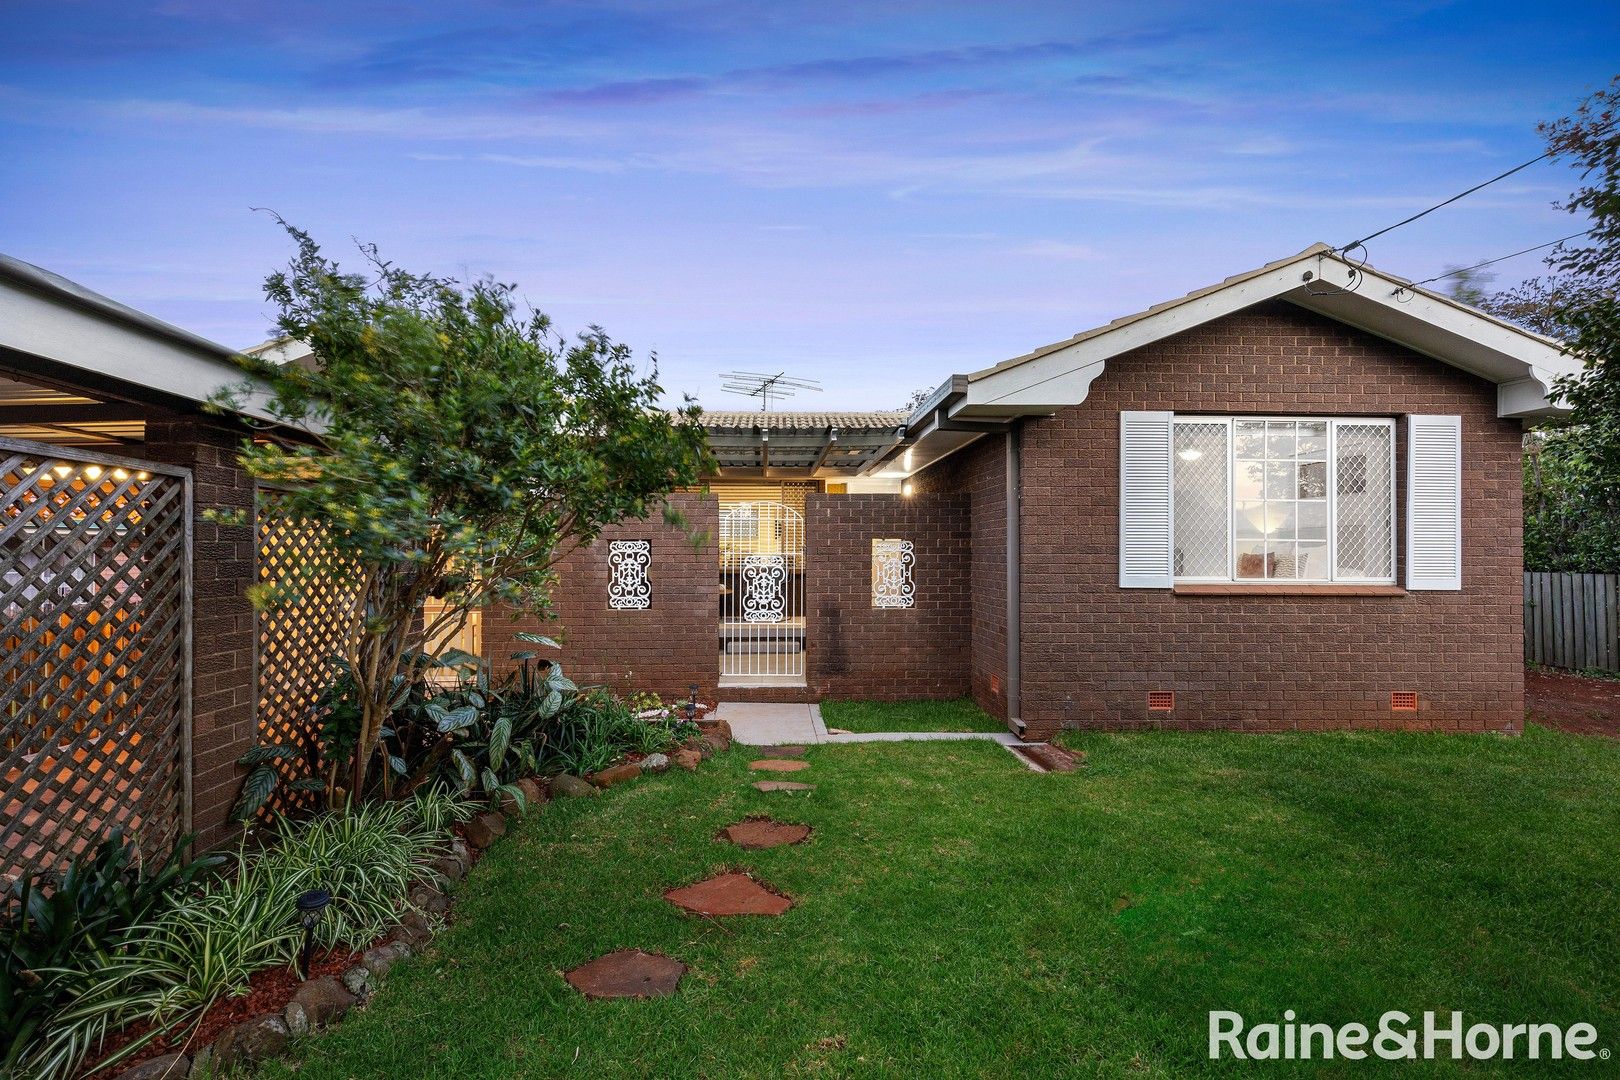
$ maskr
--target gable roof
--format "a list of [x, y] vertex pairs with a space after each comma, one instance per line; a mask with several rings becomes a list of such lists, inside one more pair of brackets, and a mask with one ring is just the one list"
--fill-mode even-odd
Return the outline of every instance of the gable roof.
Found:
[[1047, 415], [1085, 400], [1092, 382], [1114, 357], [1260, 303], [1280, 299], [1407, 347], [1498, 385], [1498, 415], [1527, 421], [1564, 412], [1548, 398], [1557, 377], [1578, 373], [1581, 364], [1558, 341], [1516, 326], [1398, 276], [1347, 259], [1320, 242], [1300, 252], [983, 369], [947, 380], [908, 419], [908, 435], [913, 444], [904, 473], [914, 472], [955, 451], [995, 425], [1020, 417]]
[[1344, 258], [1320, 242], [1296, 254], [967, 375], [978, 405], [988, 416], [1017, 407], [1075, 404], [1084, 399], [1083, 389], [1110, 358], [1266, 300], [1281, 299], [1403, 345], [1505, 387], [1499, 398], [1500, 416], [1530, 418], [1559, 412], [1546, 398], [1556, 377], [1578, 371], [1579, 365], [1556, 340], [1532, 332], [1399, 277]]

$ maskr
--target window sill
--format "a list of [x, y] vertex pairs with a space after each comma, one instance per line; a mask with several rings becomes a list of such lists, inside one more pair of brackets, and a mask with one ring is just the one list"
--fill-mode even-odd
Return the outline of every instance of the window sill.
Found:
[[1265, 583], [1195, 584], [1176, 584], [1172, 589], [1176, 595], [1209, 596], [1310, 596], [1405, 597], [1408, 591], [1397, 585], [1285, 584]]

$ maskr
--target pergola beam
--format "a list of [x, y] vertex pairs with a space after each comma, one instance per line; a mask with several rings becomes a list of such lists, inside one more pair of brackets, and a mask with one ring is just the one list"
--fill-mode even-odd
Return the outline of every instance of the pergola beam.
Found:
[[126, 422], [144, 420], [149, 416], [150, 410], [138, 405], [122, 403], [70, 404], [12, 404], [0, 403], [0, 424], [30, 424], [44, 426], [63, 424], [107, 422]]
[[838, 445], [838, 429], [834, 427], [829, 427], [826, 432], [825, 439], [813, 465], [811, 466], [812, 472], [817, 471], [824, 467], [826, 461], [832, 450]]

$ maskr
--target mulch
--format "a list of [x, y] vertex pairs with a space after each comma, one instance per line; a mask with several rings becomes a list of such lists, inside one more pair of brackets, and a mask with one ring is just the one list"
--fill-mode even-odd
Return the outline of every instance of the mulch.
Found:
[[1620, 738], [1620, 680], [1593, 678], [1565, 672], [1542, 670], [1526, 670], [1525, 682], [1527, 719], [1568, 733]]

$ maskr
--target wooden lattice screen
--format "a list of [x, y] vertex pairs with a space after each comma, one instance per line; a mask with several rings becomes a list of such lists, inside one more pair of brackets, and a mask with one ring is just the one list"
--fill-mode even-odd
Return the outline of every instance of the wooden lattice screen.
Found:
[[0, 438], [0, 777], [0, 872], [12, 875], [29, 868], [58, 868], [120, 825], [150, 853], [163, 854], [189, 825], [190, 494], [186, 474], [162, 466]]
[[[353, 567], [335, 549], [323, 524], [290, 517], [282, 508], [285, 493], [261, 486], [258, 495], [258, 578], [261, 584], [280, 586], [286, 595], [262, 608], [259, 618], [258, 695], [258, 730], [260, 742], [295, 746], [300, 752], [299, 759], [274, 762], [286, 781], [313, 776], [319, 737], [319, 699], [336, 674], [329, 660], [340, 652], [355, 594]], [[293, 790], [288, 782], [281, 784], [269, 809], [282, 811], [310, 806], [315, 796]]]

